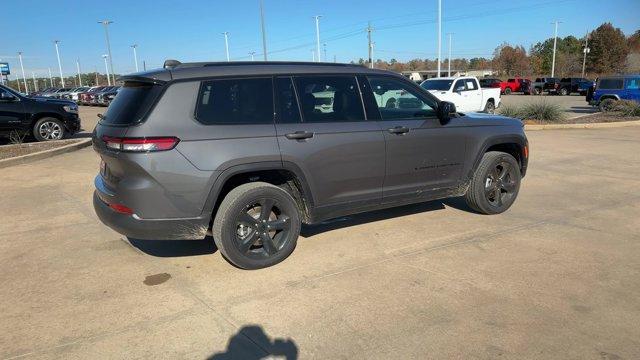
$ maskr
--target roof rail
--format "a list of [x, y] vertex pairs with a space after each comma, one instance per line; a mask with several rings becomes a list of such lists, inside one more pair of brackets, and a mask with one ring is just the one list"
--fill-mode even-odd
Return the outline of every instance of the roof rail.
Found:
[[225, 66], [230, 66], [271, 65], [296, 65], [319, 66], [331, 66], [342, 67], [361, 66], [357, 64], [322, 62], [285, 61], [248, 61], [216, 62], [198, 62], [182, 63], [176, 60], [166, 60], [163, 67], [166, 69], [181, 68], [206, 67]]

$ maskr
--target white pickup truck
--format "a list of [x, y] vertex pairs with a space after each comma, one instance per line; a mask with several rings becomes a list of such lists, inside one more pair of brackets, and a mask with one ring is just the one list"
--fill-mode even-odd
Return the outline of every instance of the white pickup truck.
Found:
[[447, 101], [454, 103], [458, 112], [481, 112], [494, 113], [496, 108], [500, 105], [500, 88], [480, 88], [477, 77], [443, 77], [439, 78], [428, 79], [421, 83], [422, 87], [440, 100]]

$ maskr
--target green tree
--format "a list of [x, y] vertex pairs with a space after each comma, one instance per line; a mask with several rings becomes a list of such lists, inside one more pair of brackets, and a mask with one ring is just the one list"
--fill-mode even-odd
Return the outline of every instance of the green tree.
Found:
[[593, 72], [599, 74], [618, 73], [624, 70], [626, 58], [629, 52], [629, 48], [627, 44], [627, 40], [624, 34], [619, 28], [615, 28], [611, 23], [604, 23], [590, 34], [589, 46], [591, 50], [587, 58], [587, 68], [589, 72]]

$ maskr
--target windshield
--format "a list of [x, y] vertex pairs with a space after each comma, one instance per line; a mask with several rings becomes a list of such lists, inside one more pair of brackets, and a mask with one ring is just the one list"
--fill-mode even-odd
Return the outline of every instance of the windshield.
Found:
[[421, 84], [421, 87], [427, 90], [437, 90], [446, 91], [450, 89], [453, 82], [453, 80], [427, 80]]

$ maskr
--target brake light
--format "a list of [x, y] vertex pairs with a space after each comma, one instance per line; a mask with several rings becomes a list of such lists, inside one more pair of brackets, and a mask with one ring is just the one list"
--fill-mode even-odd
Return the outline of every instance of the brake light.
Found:
[[164, 151], [173, 149], [178, 143], [179, 139], [175, 137], [159, 137], [137, 138], [126, 138], [103, 136], [102, 139], [104, 141], [107, 148], [120, 151], [133, 152], [145, 152]]
[[109, 207], [115, 211], [122, 214], [131, 215], [133, 214], [133, 210], [130, 208], [120, 204], [108, 204]]
[[523, 152], [525, 159], [528, 159], [529, 151], [528, 149], [528, 145], [525, 145], [523, 149]]

